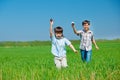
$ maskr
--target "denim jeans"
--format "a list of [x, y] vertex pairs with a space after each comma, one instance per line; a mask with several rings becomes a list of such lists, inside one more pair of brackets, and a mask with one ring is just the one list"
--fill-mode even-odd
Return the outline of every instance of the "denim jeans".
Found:
[[84, 50], [80, 50], [81, 54], [82, 61], [85, 62], [89, 62], [91, 60], [92, 50], [88, 51]]

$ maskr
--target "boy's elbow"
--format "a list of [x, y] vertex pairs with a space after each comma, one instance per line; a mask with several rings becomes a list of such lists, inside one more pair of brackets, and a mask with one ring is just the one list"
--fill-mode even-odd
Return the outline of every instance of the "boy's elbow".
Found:
[[50, 36], [52, 33], [53, 32], [50, 32]]
[[76, 30], [75, 32], [74, 30], [74, 34], [77, 34]]
[[54, 32], [50, 31], [50, 35], [54, 34], [52, 33]]
[[76, 34], [76, 32], [73, 33]]
[[79, 33], [75, 32], [74, 32], [78, 37], [79, 35]]
[[92, 42], [94, 45], [96, 43], [94, 39], [93, 38]]
[[69, 44], [69, 47], [72, 48], [72, 44]]

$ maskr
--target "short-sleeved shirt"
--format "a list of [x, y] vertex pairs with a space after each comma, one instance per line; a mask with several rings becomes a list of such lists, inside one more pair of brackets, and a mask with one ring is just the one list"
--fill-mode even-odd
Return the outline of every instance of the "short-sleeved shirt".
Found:
[[56, 38], [54, 34], [51, 38], [52, 43], [52, 47], [51, 51], [54, 56], [59, 57], [65, 57], [66, 55], [66, 50], [65, 46], [68, 45], [72, 44], [71, 43], [69, 40], [64, 37], [63, 37], [59, 39]]
[[80, 49], [88, 51], [92, 50], [92, 40], [94, 39], [93, 34], [93, 32], [89, 30], [90, 31], [85, 32], [84, 30], [82, 30], [78, 31], [78, 32], [80, 36], [81, 41], [80, 44]]

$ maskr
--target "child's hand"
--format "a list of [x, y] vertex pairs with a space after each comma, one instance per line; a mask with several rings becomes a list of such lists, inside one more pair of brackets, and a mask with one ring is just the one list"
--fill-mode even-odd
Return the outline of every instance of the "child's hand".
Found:
[[96, 46], [96, 49], [99, 50], [99, 48], [100, 47]]
[[53, 25], [53, 19], [50, 19], [50, 25]]
[[74, 27], [75, 23], [73, 21], [71, 25], [73, 26], [71, 27]]
[[78, 53], [77, 49], [76, 51], [75, 49], [74, 53]]

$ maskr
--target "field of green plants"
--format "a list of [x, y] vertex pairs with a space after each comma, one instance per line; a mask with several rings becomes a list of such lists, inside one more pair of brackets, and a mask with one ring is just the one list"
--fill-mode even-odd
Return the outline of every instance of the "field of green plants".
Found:
[[[0, 80], [120, 80], [120, 40], [102, 40], [101, 41], [97, 41], [97, 43], [100, 49], [98, 50], [95, 49], [93, 45], [92, 55], [92, 59], [90, 63], [83, 63], [81, 60], [81, 58], [80, 53], [76, 54], [68, 47], [67, 48], [67, 54], [68, 68], [62, 68], [61, 70], [57, 70], [54, 64], [54, 58], [52, 54], [51, 53], [51, 45], [49, 41], [47, 42], [39, 42], [38, 44], [36, 43], [33, 44], [32, 42], [27, 43], [24, 43], [25, 45], [22, 43], [18, 42], [17, 43], [15, 42], [9, 43], [11, 42], [1, 42], [0, 45]], [[73, 45], [79, 50], [79, 41], [72, 41]], [[13, 44], [14, 43], [14, 45], [10, 45]]]

